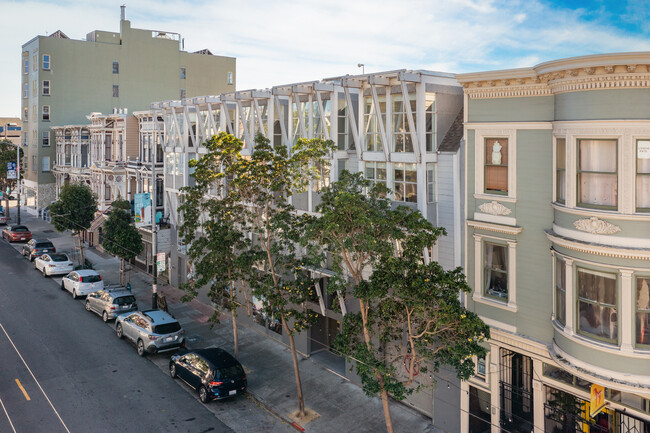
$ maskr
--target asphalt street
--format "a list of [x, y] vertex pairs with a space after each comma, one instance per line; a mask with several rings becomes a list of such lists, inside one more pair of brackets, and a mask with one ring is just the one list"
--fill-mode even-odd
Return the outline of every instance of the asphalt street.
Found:
[[[86, 311], [80, 301], [74, 301], [68, 292], [60, 290], [60, 278], [45, 278], [6, 241], [0, 241], [0, 432], [31, 433], [81, 432], [86, 433], [113, 431], [145, 433], [150, 432], [232, 432], [210, 410], [147, 359], [138, 357], [132, 345], [117, 338], [112, 327], [103, 323], [99, 317]], [[154, 356], [169, 358], [168, 353]]]

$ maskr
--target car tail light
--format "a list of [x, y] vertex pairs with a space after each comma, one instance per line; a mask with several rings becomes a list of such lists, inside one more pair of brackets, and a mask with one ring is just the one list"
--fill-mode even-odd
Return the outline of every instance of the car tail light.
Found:
[[150, 335], [148, 336], [149, 340], [150, 340], [154, 341], [158, 339], [159, 337], [155, 335]]
[[219, 381], [211, 381], [209, 384], [209, 386], [219, 386], [223, 384], [223, 382]]
[[115, 306], [111, 306], [110, 308], [111, 310], [115, 310], [116, 309]]

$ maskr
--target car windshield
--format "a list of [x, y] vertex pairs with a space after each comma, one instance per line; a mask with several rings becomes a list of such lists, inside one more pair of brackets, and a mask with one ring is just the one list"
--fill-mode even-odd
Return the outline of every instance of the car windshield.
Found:
[[35, 245], [36, 248], [54, 248], [53, 244], [50, 242], [40, 242]]
[[159, 334], [168, 334], [176, 332], [182, 329], [178, 322], [173, 322], [171, 323], [162, 324], [155, 326], [154, 325], [153, 331], [154, 333]]
[[244, 371], [240, 365], [232, 365], [234, 366], [224, 367], [217, 370], [217, 379], [234, 378], [238, 378], [244, 375]]
[[29, 230], [25, 227], [14, 227], [13, 230], [15, 232], [26, 232]]
[[55, 262], [63, 262], [68, 261], [68, 259], [67, 255], [63, 254], [53, 254], [49, 257]]
[[101, 281], [101, 277], [98, 275], [89, 275], [87, 276], [82, 276], [80, 280], [82, 282], [87, 283], [85, 282], [92, 283], [93, 283]]
[[135, 303], [135, 297], [133, 296], [122, 296], [124, 297], [119, 297], [114, 300], [114, 304], [120, 305], [121, 306], [123, 305], [127, 305]]

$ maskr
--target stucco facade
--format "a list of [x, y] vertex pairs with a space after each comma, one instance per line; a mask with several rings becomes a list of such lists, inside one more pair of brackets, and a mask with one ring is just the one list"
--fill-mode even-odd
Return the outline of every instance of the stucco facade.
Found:
[[236, 79], [235, 58], [212, 55], [207, 49], [193, 54], [183, 51], [183, 39], [176, 33], [131, 28], [131, 23], [122, 16], [119, 32], [94, 31], [88, 34], [85, 40], [72, 40], [59, 31], [49, 36], [38, 36], [23, 45], [21, 59], [21, 94], [25, 175], [24, 184], [29, 194], [36, 197], [36, 207], [40, 208], [49, 205], [51, 197], [43, 193], [47, 185], [56, 182], [51, 168], [55, 161], [54, 134], [50, 127], [55, 126], [81, 124], [88, 113], [97, 112], [117, 114], [149, 109], [150, 102], [165, 99], [176, 99], [206, 94], [217, 94], [235, 89]]

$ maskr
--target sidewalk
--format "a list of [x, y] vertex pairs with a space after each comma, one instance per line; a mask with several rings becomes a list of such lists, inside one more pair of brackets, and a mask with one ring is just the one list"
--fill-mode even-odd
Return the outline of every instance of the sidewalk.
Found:
[[[367, 398], [362, 389], [310, 358], [301, 358], [299, 362], [305, 405], [321, 416], [301, 427], [307, 432], [323, 433], [368, 432], [386, 432], [381, 401], [378, 397]], [[297, 395], [290, 350], [282, 344], [264, 335], [255, 328], [239, 323], [239, 359], [247, 371], [249, 396], [265, 409], [290, 425], [288, 414], [297, 410]], [[165, 295], [170, 313], [174, 315], [186, 331], [187, 347], [192, 348], [219, 346], [233, 353], [232, 322], [228, 315], [222, 314], [221, 323], [211, 329], [208, 320], [214, 311], [212, 307], [196, 299], [186, 304], [181, 303], [180, 299], [184, 292], [169, 286], [159, 286], [159, 291]], [[395, 433], [438, 432], [430, 423], [430, 419], [402, 404], [391, 401], [391, 412]], [[26, 213], [21, 213], [23, 223], [31, 229], [35, 237], [49, 237], [55, 244], [57, 251], [72, 251], [72, 238], [69, 233], [57, 233], [50, 224]], [[85, 252], [87, 258], [102, 276], [106, 284], [119, 283], [119, 259], [88, 247]], [[130, 285], [141, 309], [147, 309], [151, 303], [151, 276], [135, 269], [130, 272]], [[164, 360], [158, 362], [164, 368]], [[298, 432], [301, 426], [294, 426]], [[236, 430], [238, 426], [230, 426]]]

